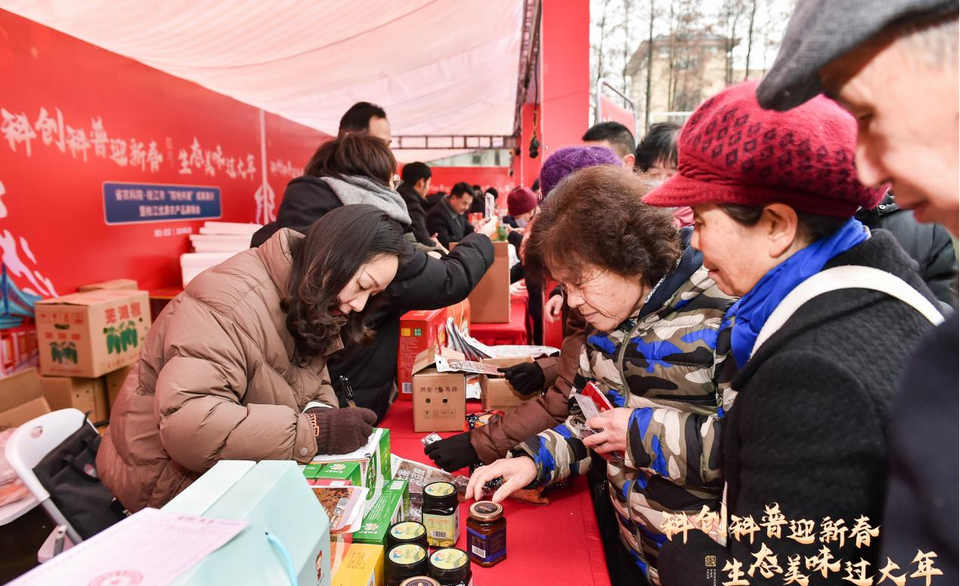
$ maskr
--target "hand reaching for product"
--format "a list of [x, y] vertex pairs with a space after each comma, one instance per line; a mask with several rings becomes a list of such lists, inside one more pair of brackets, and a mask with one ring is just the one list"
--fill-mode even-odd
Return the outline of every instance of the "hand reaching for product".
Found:
[[507, 367], [502, 367], [497, 370], [504, 373], [505, 377], [511, 386], [517, 391], [524, 395], [528, 395], [542, 390], [545, 383], [545, 378], [543, 370], [536, 362], [531, 363], [522, 363]]
[[498, 221], [495, 217], [491, 217], [484, 220], [479, 223], [476, 228], [476, 232], [483, 234], [492, 239], [497, 232], [498, 225]]
[[503, 501], [514, 492], [527, 486], [537, 478], [537, 471], [535, 463], [531, 458], [524, 456], [500, 459], [489, 465], [478, 468], [471, 476], [466, 491], [466, 496], [482, 501], [484, 485], [488, 482], [497, 478], [502, 477], [504, 481], [494, 494], [491, 500], [496, 503]]
[[564, 300], [562, 295], [553, 295], [548, 299], [544, 305], [544, 318], [550, 323], [554, 323], [561, 316]]
[[424, 453], [433, 460], [440, 467], [447, 471], [452, 472], [473, 464], [479, 463], [479, 458], [470, 441], [469, 431], [449, 438], [437, 441], [425, 447]]

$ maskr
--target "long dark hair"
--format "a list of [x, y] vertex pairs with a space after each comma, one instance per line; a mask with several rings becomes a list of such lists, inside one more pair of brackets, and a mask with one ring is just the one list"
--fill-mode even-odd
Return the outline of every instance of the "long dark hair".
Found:
[[375, 180], [387, 188], [397, 166], [396, 159], [385, 141], [364, 131], [359, 132], [350, 132], [321, 144], [306, 166], [303, 174], [319, 177], [327, 176], [342, 179], [346, 176], [362, 176]]
[[338, 296], [363, 264], [382, 254], [401, 257], [403, 234], [402, 226], [377, 207], [365, 204], [355, 204], [334, 209], [312, 224], [303, 240], [291, 246], [292, 264], [287, 296], [282, 300], [281, 307], [287, 314], [286, 324], [295, 341], [299, 359], [306, 362], [312, 357], [328, 351], [339, 337], [345, 346], [369, 341], [371, 334], [363, 324], [361, 314], [334, 315], [333, 310], [339, 306]]

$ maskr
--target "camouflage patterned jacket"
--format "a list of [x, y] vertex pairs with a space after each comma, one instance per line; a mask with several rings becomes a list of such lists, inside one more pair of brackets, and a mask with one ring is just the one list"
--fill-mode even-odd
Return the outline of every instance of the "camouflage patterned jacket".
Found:
[[[666, 539], [659, 529], [663, 514], [683, 511], [696, 516], [704, 506], [718, 510], [723, 486], [720, 476], [720, 453], [721, 389], [733, 377], [734, 359], [724, 362], [729, 353], [729, 328], [721, 329], [724, 313], [734, 300], [725, 296], [708, 276], [698, 252], [687, 247], [678, 268], [661, 283], [648, 303], [614, 332], [604, 334], [588, 326], [586, 344], [581, 353], [580, 368], [574, 384], [579, 390], [587, 380], [594, 380], [616, 406], [632, 407], [625, 458], [607, 462], [608, 492], [618, 514], [621, 542], [634, 556], [637, 563], [653, 583], [659, 583], [655, 566], [660, 546]], [[571, 400], [571, 416], [562, 424], [524, 441], [511, 454], [531, 456], [537, 464], [538, 484], [544, 486], [587, 473], [593, 459], [578, 436], [585, 419]]]

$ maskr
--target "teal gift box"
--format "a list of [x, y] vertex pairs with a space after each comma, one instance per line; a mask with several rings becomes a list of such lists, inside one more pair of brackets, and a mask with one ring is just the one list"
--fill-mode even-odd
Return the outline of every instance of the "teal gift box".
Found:
[[216, 584], [289, 584], [293, 573], [297, 585], [329, 586], [331, 582], [329, 522], [325, 513], [295, 461], [221, 461], [166, 505], [163, 510], [181, 514], [233, 520], [246, 520], [249, 524], [239, 535], [200, 562], [173, 584], [177, 586]]

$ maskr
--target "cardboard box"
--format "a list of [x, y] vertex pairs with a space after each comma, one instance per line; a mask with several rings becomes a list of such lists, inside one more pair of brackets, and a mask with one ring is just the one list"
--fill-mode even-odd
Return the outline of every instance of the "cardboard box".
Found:
[[405, 519], [409, 511], [410, 498], [407, 480], [394, 480], [387, 484], [371, 510], [365, 514], [361, 528], [353, 534], [353, 542], [358, 543], [364, 543], [384, 545], [387, 532], [392, 525]]
[[132, 369], [134, 365], [128, 365], [109, 373], [104, 376], [105, 385], [108, 402], [108, 408], [111, 410], [117, 399], [117, 397], [129, 373]]
[[427, 350], [419, 357], [414, 369], [413, 384], [414, 431], [419, 432], [450, 431], [464, 431], [466, 408], [466, 388], [468, 375], [456, 372], [448, 373], [439, 373], [435, 367], [431, 366], [434, 362], [434, 355]]
[[369, 489], [365, 509], [365, 513], [371, 509], [380, 495], [384, 484], [392, 479], [392, 472], [390, 454], [390, 430], [385, 428], [375, 428], [366, 445], [351, 453], [340, 455], [317, 455], [311, 463], [345, 463], [354, 462], [360, 465], [360, 485]]
[[96, 290], [113, 289], [138, 290], [138, 282], [132, 279], [117, 279], [80, 286], [78, 290], [80, 292], [84, 292]]
[[494, 250], [494, 262], [468, 297], [471, 307], [471, 323], [502, 323], [509, 322], [511, 314], [510, 293], [510, 272], [508, 248], [509, 244], [505, 242], [493, 242]]
[[93, 378], [98, 377], [132, 363], [137, 359], [140, 347], [150, 327], [149, 300], [147, 291], [103, 289], [73, 294], [58, 298], [41, 300], [35, 305], [40, 353], [40, 373], [47, 376], [71, 376]]
[[75, 408], [86, 414], [91, 421], [96, 422], [107, 420], [109, 416], [106, 395], [103, 378], [55, 377], [40, 376], [40, 380], [44, 395], [52, 410]]
[[52, 410], [44, 396], [39, 375], [36, 368], [32, 368], [0, 379], [0, 430], [19, 426]]
[[384, 548], [379, 545], [351, 543], [338, 569], [333, 575], [331, 586], [384, 586]]
[[[539, 393], [532, 393], [526, 396], [516, 391], [505, 378], [482, 375], [480, 379], [481, 393], [481, 402], [483, 409], [498, 409], [506, 411], [512, 410], [524, 402], [539, 397]], [[532, 357], [514, 357], [512, 358], [495, 358], [483, 359], [482, 363], [492, 364], [498, 367], [505, 367], [526, 362], [534, 362]]]

